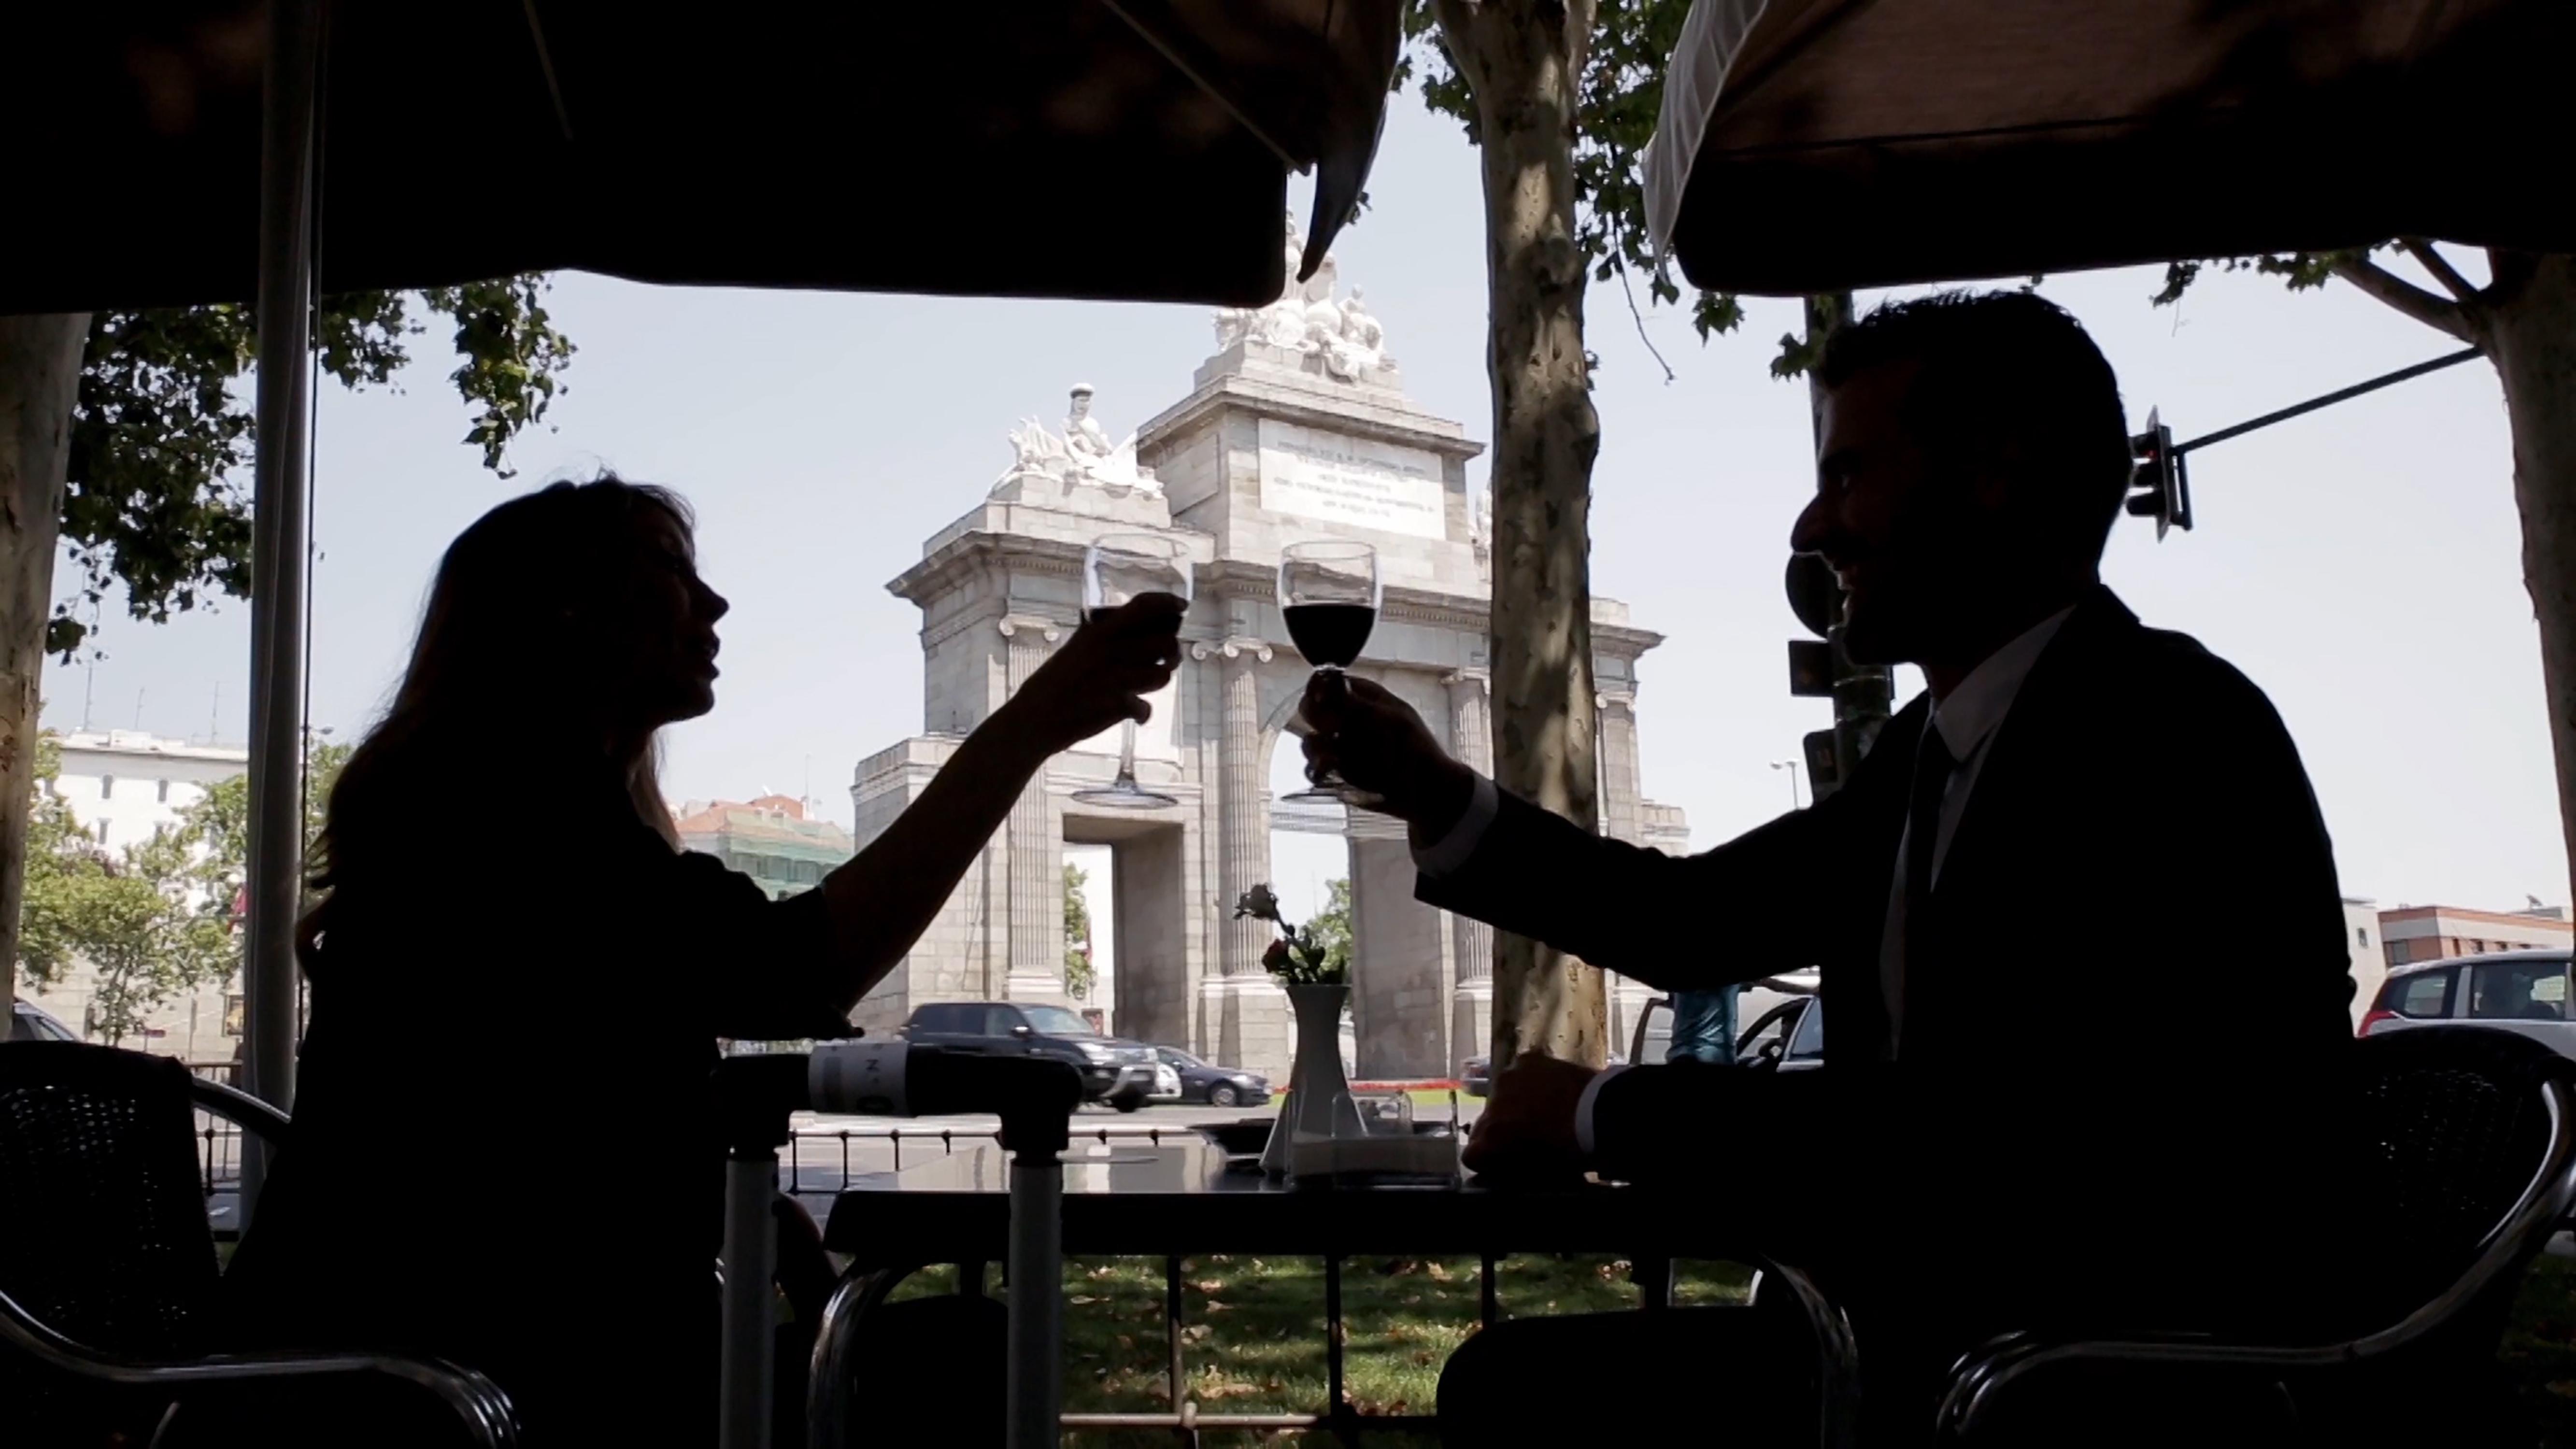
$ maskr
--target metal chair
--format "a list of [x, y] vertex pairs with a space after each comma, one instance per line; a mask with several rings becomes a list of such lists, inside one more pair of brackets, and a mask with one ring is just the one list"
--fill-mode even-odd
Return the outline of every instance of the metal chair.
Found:
[[195, 1078], [176, 1061], [85, 1044], [48, 1042], [0, 1045], [0, 1345], [0, 1371], [16, 1426], [43, 1425], [28, 1442], [103, 1440], [111, 1432], [163, 1441], [184, 1395], [214, 1386], [259, 1383], [271, 1390], [327, 1379], [370, 1374], [408, 1382], [434, 1395], [457, 1417], [466, 1440], [489, 1449], [515, 1445], [518, 1426], [506, 1396], [483, 1375], [442, 1362], [382, 1353], [226, 1352], [220, 1273], [196, 1157], [193, 1109], [202, 1107], [273, 1143], [287, 1128], [287, 1117], [244, 1093]]
[[[2351, 1393], [2362, 1369], [2377, 1369], [2400, 1355], [2447, 1353], [2451, 1364], [2492, 1360], [2521, 1277], [2576, 1202], [2576, 1065], [2533, 1040], [2490, 1028], [2430, 1027], [2366, 1039], [2356, 1046], [2366, 1156], [2362, 1202], [2372, 1224], [2374, 1241], [2402, 1245], [2405, 1252], [2371, 1261], [2368, 1279], [2381, 1290], [2354, 1320], [2368, 1330], [2338, 1341], [2295, 1344], [2226, 1342], [2204, 1336], [2147, 1333], [2124, 1339], [2055, 1339], [2024, 1331], [1993, 1339], [1955, 1364], [1935, 1422], [1943, 1444], [1966, 1445], [1991, 1423], [1998, 1403], [2042, 1371], [2071, 1364], [2122, 1365], [2162, 1374], [2249, 1374], [2274, 1381], [2290, 1409], [2305, 1420], [2333, 1412], [2338, 1390]], [[2365, 1412], [2378, 1416], [2392, 1411], [2382, 1397]]]

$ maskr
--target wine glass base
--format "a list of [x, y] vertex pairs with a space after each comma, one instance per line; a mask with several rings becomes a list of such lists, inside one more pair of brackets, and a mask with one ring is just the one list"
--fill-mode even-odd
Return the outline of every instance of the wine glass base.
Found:
[[1381, 796], [1346, 784], [1317, 786], [1280, 796], [1280, 801], [1288, 803], [1330, 803], [1358, 809], [1375, 810], [1385, 802]]
[[1143, 789], [1131, 783], [1074, 792], [1069, 798], [1075, 803], [1118, 809], [1156, 809], [1180, 804], [1176, 798]]

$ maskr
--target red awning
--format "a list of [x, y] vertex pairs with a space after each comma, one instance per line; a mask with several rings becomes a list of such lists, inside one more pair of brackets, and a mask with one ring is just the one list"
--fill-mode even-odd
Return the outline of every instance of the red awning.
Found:
[[1651, 231], [1702, 288], [1768, 294], [2065, 270], [2166, 259], [2349, 247], [2402, 235], [2547, 251], [2576, 251], [2576, 208], [2562, 195], [2576, 124], [2564, 69], [2576, 50], [2576, 4], [2557, 0], [1696, 0], [1674, 55], [1645, 178]]

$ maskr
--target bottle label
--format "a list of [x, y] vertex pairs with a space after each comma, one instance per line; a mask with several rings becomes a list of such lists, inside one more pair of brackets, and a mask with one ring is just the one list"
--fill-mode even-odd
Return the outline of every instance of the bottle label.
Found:
[[819, 1043], [809, 1059], [809, 1089], [813, 1110], [826, 1113], [906, 1116], [905, 1065], [909, 1044], [901, 1040], [877, 1041], [862, 1039]]

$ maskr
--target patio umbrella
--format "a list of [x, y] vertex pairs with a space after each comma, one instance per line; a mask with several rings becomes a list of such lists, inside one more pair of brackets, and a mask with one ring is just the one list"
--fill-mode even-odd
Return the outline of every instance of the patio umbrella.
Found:
[[[1300, 270], [1311, 272], [1352, 210], [1372, 159], [1399, 44], [1398, 0], [1024, 0], [1001, 6], [841, 4], [788, 0], [673, 12], [607, 0], [100, 0], [0, 10], [0, 133], [12, 136], [11, 224], [0, 237], [0, 314], [252, 300], [259, 318], [246, 986], [251, 1088], [279, 1107], [291, 1103], [297, 897], [310, 299], [320, 290], [410, 287], [572, 267], [655, 282], [1261, 305], [1281, 293], [1286, 172], [1315, 167], [1315, 212]], [[244, 1161], [245, 1221], [261, 1175], [255, 1154]]]
[[[1309, 254], [1317, 258], [1350, 213], [1376, 143], [1399, 33], [1393, 0], [1037, 0], [995, 6], [837, 5], [785, 0], [691, 11], [597, 0], [375, 0], [323, 7], [316, 259], [321, 290], [414, 286], [569, 267], [656, 282], [1258, 304], [1279, 294], [1286, 172], [1320, 167]], [[255, 0], [109, 0], [9, 7], [0, 19], [0, 132], [14, 137], [10, 226], [0, 249], [0, 313], [251, 299], [257, 270], [262, 86], [268, 6]]]
[[2269, 251], [2337, 249], [2405, 235], [2545, 251], [2576, 251], [2576, 215], [2531, 158], [2564, 155], [2576, 128], [2560, 72], [2576, 45], [2576, 6], [2560, 0], [2045, 0], [1696, 0], [1675, 50], [1644, 175], [1651, 232], [1701, 288], [1780, 295]]

